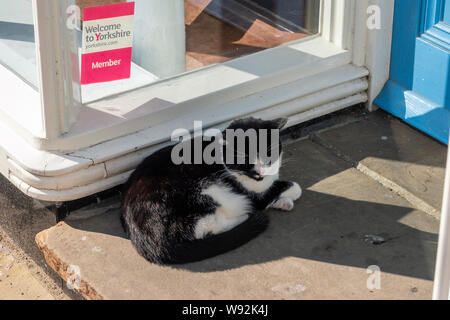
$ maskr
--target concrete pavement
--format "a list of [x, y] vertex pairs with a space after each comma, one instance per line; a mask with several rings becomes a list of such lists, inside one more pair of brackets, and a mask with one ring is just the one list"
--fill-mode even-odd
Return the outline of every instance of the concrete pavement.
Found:
[[71, 278], [82, 295], [89, 299], [431, 299], [445, 161], [446, 147], [382, 112], [378, 111], [347, 125], [312, 133], [306, 139], [288, 142], [285, 157], [286, 161], [281, 177], [299, 182], [304, 191], [294, 210], [288, 213], [270, 211], [271, 223], [269, 229], [256, 239], [232, 252], [201, 262], [175, 267], [161, 267], [149, 263], [139, 256], [124, 235], [119, 223], [117, 210], [97, 210], [97, 215], [74, 214], [66, 221], [44, 230], [37, 235], [36, 240], [48, 263], [63, 279]]
[[33, 268], [32, 265], [27, 266], [22, 262], [11, 252], [0, 244], [0, 300], [53, 300], [54, 298], [43, 284], [33, 276], [28, 267]]

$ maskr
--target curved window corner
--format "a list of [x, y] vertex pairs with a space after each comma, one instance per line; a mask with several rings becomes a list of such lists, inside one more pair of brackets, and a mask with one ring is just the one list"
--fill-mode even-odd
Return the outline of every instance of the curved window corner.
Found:
[[[0, 0], [4, 4], [0, 13], [0, 82], [4, 94], [0, 102], [0, 172], [25, 193], [34, 198], [50, 201], [68, 201], [87, 196], [123, 183], [141, 160], [151, 152], [170, 142], [171, 133], [178, 128], [193, 130], [194, 121], [201, 121], [204, 129], [212, 127], [223, 128], [234, 118], [250, 116], [265, 118], [287, 117], [290, 126], [369, 100], [383, 82], [389, 58], [381, 49], [387, 47], [389, 27], [371, 34], [366, 27], [367, 1], [345, 0], [60, 0], [17, 0], [13, 2]], [[382, 6], [383, 17], [387, 17], [391, 10]], [[368, 47], [377, 49], [367, 55]]]

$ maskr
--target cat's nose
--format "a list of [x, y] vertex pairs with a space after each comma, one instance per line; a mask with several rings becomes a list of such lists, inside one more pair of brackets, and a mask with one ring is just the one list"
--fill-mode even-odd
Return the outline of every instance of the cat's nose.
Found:
[[263, 167], [259, 166], [255, 166], [255, 170], [258, 176], [262, 177], [264, 175], [264, 171]]

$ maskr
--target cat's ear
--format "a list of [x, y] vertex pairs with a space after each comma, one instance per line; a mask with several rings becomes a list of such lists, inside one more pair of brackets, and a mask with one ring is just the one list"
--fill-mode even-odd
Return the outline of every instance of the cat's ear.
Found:
[[287, 118], [279, 118], [274, 120], [273, 121], [274, 125], [276, 128], [281, 130], [286, 124], [287, 124], [288, 120]]

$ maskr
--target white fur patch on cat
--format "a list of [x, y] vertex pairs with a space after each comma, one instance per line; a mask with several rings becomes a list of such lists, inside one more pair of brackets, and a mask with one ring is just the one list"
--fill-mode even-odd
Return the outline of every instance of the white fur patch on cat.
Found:
[[300, 198], [302, 194], [302, 190], [298, 183], [294, 182], [293, 181], [293, 185], [287, 190], [283, 192], [280, 196], [280, 198], [288, 198], [293, 200], [294, 201]]
[[246, 175], [235, 172], [230, 172], [244, 188], [250, 191], [257, 193], [263, 193], [269, 189], [275, 181], [279, 179], [279, 170], [281, 166], [282, 162], [283, 153], [281, 153], [277, 160], [269, 166], [262, 165], [262, 160], [261, 162], [258, 158], [256, 166], [255, 164], [256, 171], [261, 173], [264, 178], [260, 181], [251, 178]]
[[274, 202], [270, 205], [269, 204], [269, 208], [272, 208], [285, 211], [291, 211], [294, 207], [294, 203], [292, 199], [284, 197], [285, 198], [280, 198]]
[[270, 188], [275, 181], [278, 180], [279, 176], [278, 174], [271, 175], [265, 176], [263, 180], [259, 181], [256, 180], [249, 177], [245, 175], [234, 172], [231, 172], [231, 173], [244, 188], [250, 191], [257, 193], [263, 193]]
[[200, 239], [210, 233], [217, 234], [230, 230], [244, 221], [248, 218], [248, 213], [251, 208], [250, 200], [245, 196], [234, 193], [229, 187], [215, 184], [203, 190], [202, 194], [210, 196], [213, 200], [219, 204], [214, 214], [211, 214], [199, 219], [195, 227], [195, 238]]

